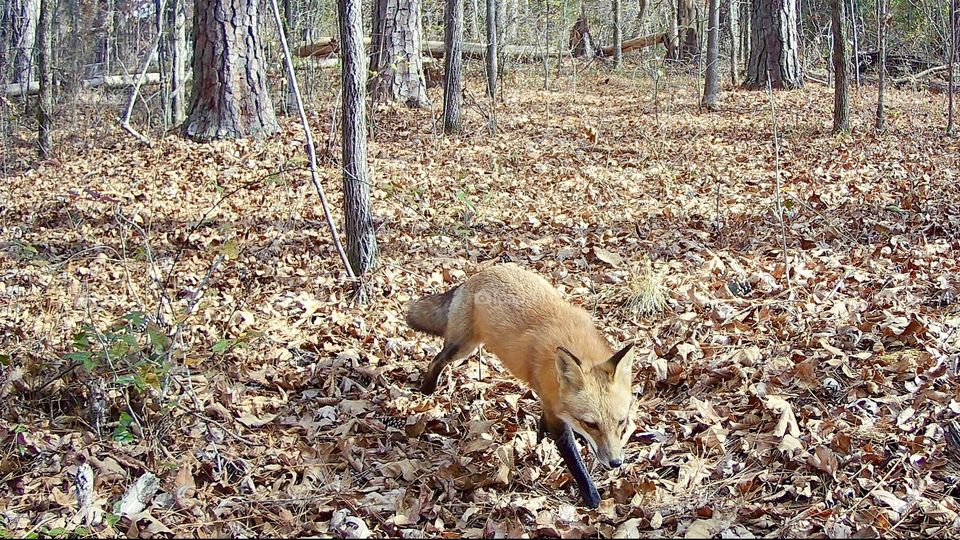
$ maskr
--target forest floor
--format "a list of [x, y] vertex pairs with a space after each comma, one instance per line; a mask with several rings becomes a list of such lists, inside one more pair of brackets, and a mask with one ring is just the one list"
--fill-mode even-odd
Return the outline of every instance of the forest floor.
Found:
[[[960, 390], [956, 384], [960, 342], [960, 187], [958, 141], [943, 137], [945, 98], [907, 90], [889, 92], [886, 133], [873, 131], [874, 88], [853, 93], [853, 135], [831, 136], [832, 91], [821, 85], [775, 94], [784, 229], [776, 218], [777, 162], [767, 93], [726, 90], [719, 113], [699, 110], [694, 79], [678, 75], [655, 82], [590, 70], [541, 90], [536, 79], [509, 82], [497, 111], [500, 134], [488, 136], [476, 100], [467, 101], [466, 134], [456, 138], [436, 135], [439, 89], [432, 90], [434, 110], [382, 109], [370, 147], [373, 206], [382, 265], [364, 282], [370, 303], [359, 306], [338, 258], [307, 172], [298, 123], [288, 118], [276, 138], [197, 145], [170, 134], [149, 149], [114, 128], [90, 135], [61, 131], [62, 141], [82, 140], [84, 148], [4, 180], [0, 198], [0, 536], [84, 532], [100, 536], [302, 536], [371, 532], [376, 536], [773, 536], [777, 537], [953, 535], [960, 526]], [[552, 443], [536, 444], [537, 399], [485, 352], [446, 372], [435, 396], [415, 391], [423, 369], [441, 343], [406, 327], [402, 317], [409, 299], [448, 288], [484, 265], [510, 260], [539, 271], [570, 300], [589, 309], [613, 345], [637, 339], [635, 426], [623, 468], [611, 473], [587, 458], [604, 500], [598, 510], [579, 509], [577, 492]], [[338, 224], [342, 223], [338, 150], [324, 147], [331, 103], [323, 103], [311, 114], [322, 151], [322, 178]], [[147, 472], [159, 480], [143, 505], [121, 499]], [[104, 404], [98, 426], [89, 404]], [[76, 490], [92, 473], [92, 490]]]

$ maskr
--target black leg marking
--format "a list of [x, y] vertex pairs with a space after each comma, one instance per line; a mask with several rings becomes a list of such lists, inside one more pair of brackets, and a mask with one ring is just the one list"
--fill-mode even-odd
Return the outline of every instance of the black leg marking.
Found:
[[574, 440], [573, 433], [569, 427], [566, 427], [565, 431], [557, 441], [557, 447], [564, 461], [578, 485], [580, 493], [585, 505], [590, 508], [598, 508], [600, 501], [600, 497], [596, 487], [592, 479], [587, 471], [581, 458], [579, 450]]
[[600, 501], [600, 495], [582, 460], [579, 450], [575, 441], [574, 433], [570, 427], [558, 419], [551, 420], [546, 415], [542, 415], [538, 425], [538, 443], [542, 438], [544, 434], [549, 434], [554, 440], [565, 464], [576, 482], [585, 506], [592, 508], [598, 508]]
[[443, 369], [455, 356], [461, 348], [461, 344], [451, 344], [445, 343], [443, 348], [431, 362], [424, 379], [420, 387], [420, 391], [425, 394], [430, 394], [434, 393], [437, 387], [439, 377]]

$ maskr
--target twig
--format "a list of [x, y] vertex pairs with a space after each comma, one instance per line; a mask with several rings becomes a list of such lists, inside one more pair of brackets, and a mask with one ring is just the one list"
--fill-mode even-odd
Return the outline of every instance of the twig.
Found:
[[777, 217], [780, 224], [783, 256], [785, 268], [784, 273], [787, 285], [787, 289], [791, 289], [790, 270], [785, 225], [783, 215], [783, 208], [781, 194], [781, 177], [780, 154], [779, 136], [777, 126], [775, 102], [772, 90], [770, 69], [768, 67], [767, 86], [767, 90], [770, 102], [772, 124], [775, 153], [775, 189]]
[[[140, 72], [134, 82], [131, 93], [124, 116], [119, 120], [122, 128], [148, 146], [153, 146], [152, 141], [140, 133], [129, 124], [130, 118], [141, 87], [146, 76], [146, 73], [153, 58], [157, 54], [163, 35], [159, 32], [151, 48], [144, 61]], [[166, 0], [162, 0], [158, 9], [162, 13], [166, 6]]]
[[356, 276], [340, 241], [336, 226], [334, 222], [324, 190], [318, 179], [316, 156], [312, 135], [303, 106], [302, 99], [298, 86], [278, 6], [276, 0], [271, 0], [270, 2], [277, 27], [291, 89], [295, 99], [297, 109], [305, 135], [311, 180], [320, 198], [326, 219], [331, 232], [334, 244], [349, 278], [354, 281]]

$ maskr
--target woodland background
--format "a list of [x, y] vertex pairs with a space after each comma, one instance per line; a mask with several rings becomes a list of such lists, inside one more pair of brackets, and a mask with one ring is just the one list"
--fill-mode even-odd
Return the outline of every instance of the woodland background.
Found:
[[[952, 536], [959, 528], [960, 397], [955, 381], [960, 357], [958, 143], [951, 131], [956, 3], [912, 1], [597, 2], [498, 0], [496, 87], [490, 92], [485, 5], [470, 0], [458, 11], [440, 3], [294, 1], [278, 5], [317, 156], [313, 167], [286, 71], [270, 2], [15, 0], [2, 6], [0, 126], [0, 536], [278, 536], [849, 537]], [[415, 387], [440, 341], [411, 331], [402, 320], [409, 299], [447, 289], [478, 269], [506, 260], [542, 273], [570, 300], [587, 308], [612, 343], [638, 340], [635, 429], [620, 471], [592, 470], [604, 500], [598, 510], [584, 510], [552, 443], [536, 444], [537, 399], [484, 351], [447, 373], [436, 396], [422, 396]], [[221, 65], [199, 72], [188, 69], [199, 42], [193, 15], [214, 5], [250, 15], [245, 69], [264, 77], [230, 77], [243, 91], [197, 111], [197, 95], [224, 96], [230, 87]], [[782, 40], [794, 60], [750, 72], [763, 16], [792, 9], [797, 39]], [[362, 40], [389, 6], [399, 45], [376, 70], [366, 70]], [[450, 81], [451, 19], [462, 25], [462, 86], [451, 93]], [[327, 196], [333, 224], [343, 234], [348, 265], [334, 245], [313, 177]], [[711, 68], [717, 80], [715, 103], [705, 102]], [[881, 75], [885, 78], [883, 126], [877, 124]], [[451, 98], [460, 110], [451, 130]]]

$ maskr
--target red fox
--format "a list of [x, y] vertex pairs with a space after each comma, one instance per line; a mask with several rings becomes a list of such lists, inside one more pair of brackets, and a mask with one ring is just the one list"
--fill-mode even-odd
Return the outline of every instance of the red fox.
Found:
[[546, 434], [555, 440], [561, 455], [576, 481], [586, 505], [595, 509], [600, 503], [599, 494], [581, 459], [572, 431], [582, 436], [600, 462], [613, 469], [623, 463], [623, 449], [632, 401], [633, 342], [614, 353], [585, 310], [570, 304], [544, 278], [513, 264], [503, 264], [482, 270], [449, 291], [420, 298], [410, 304], [405, 320], [412, 328], [445, 338], [443, 348], [431, 362], [420, 387], [421, 392], [429, 394], [435, 392], [441, 372], [447, 364], [467, 358], [482, 344], [497, 356], [511, 373], [529, 385], [540, 399], [542, 407], [538, 441]]

